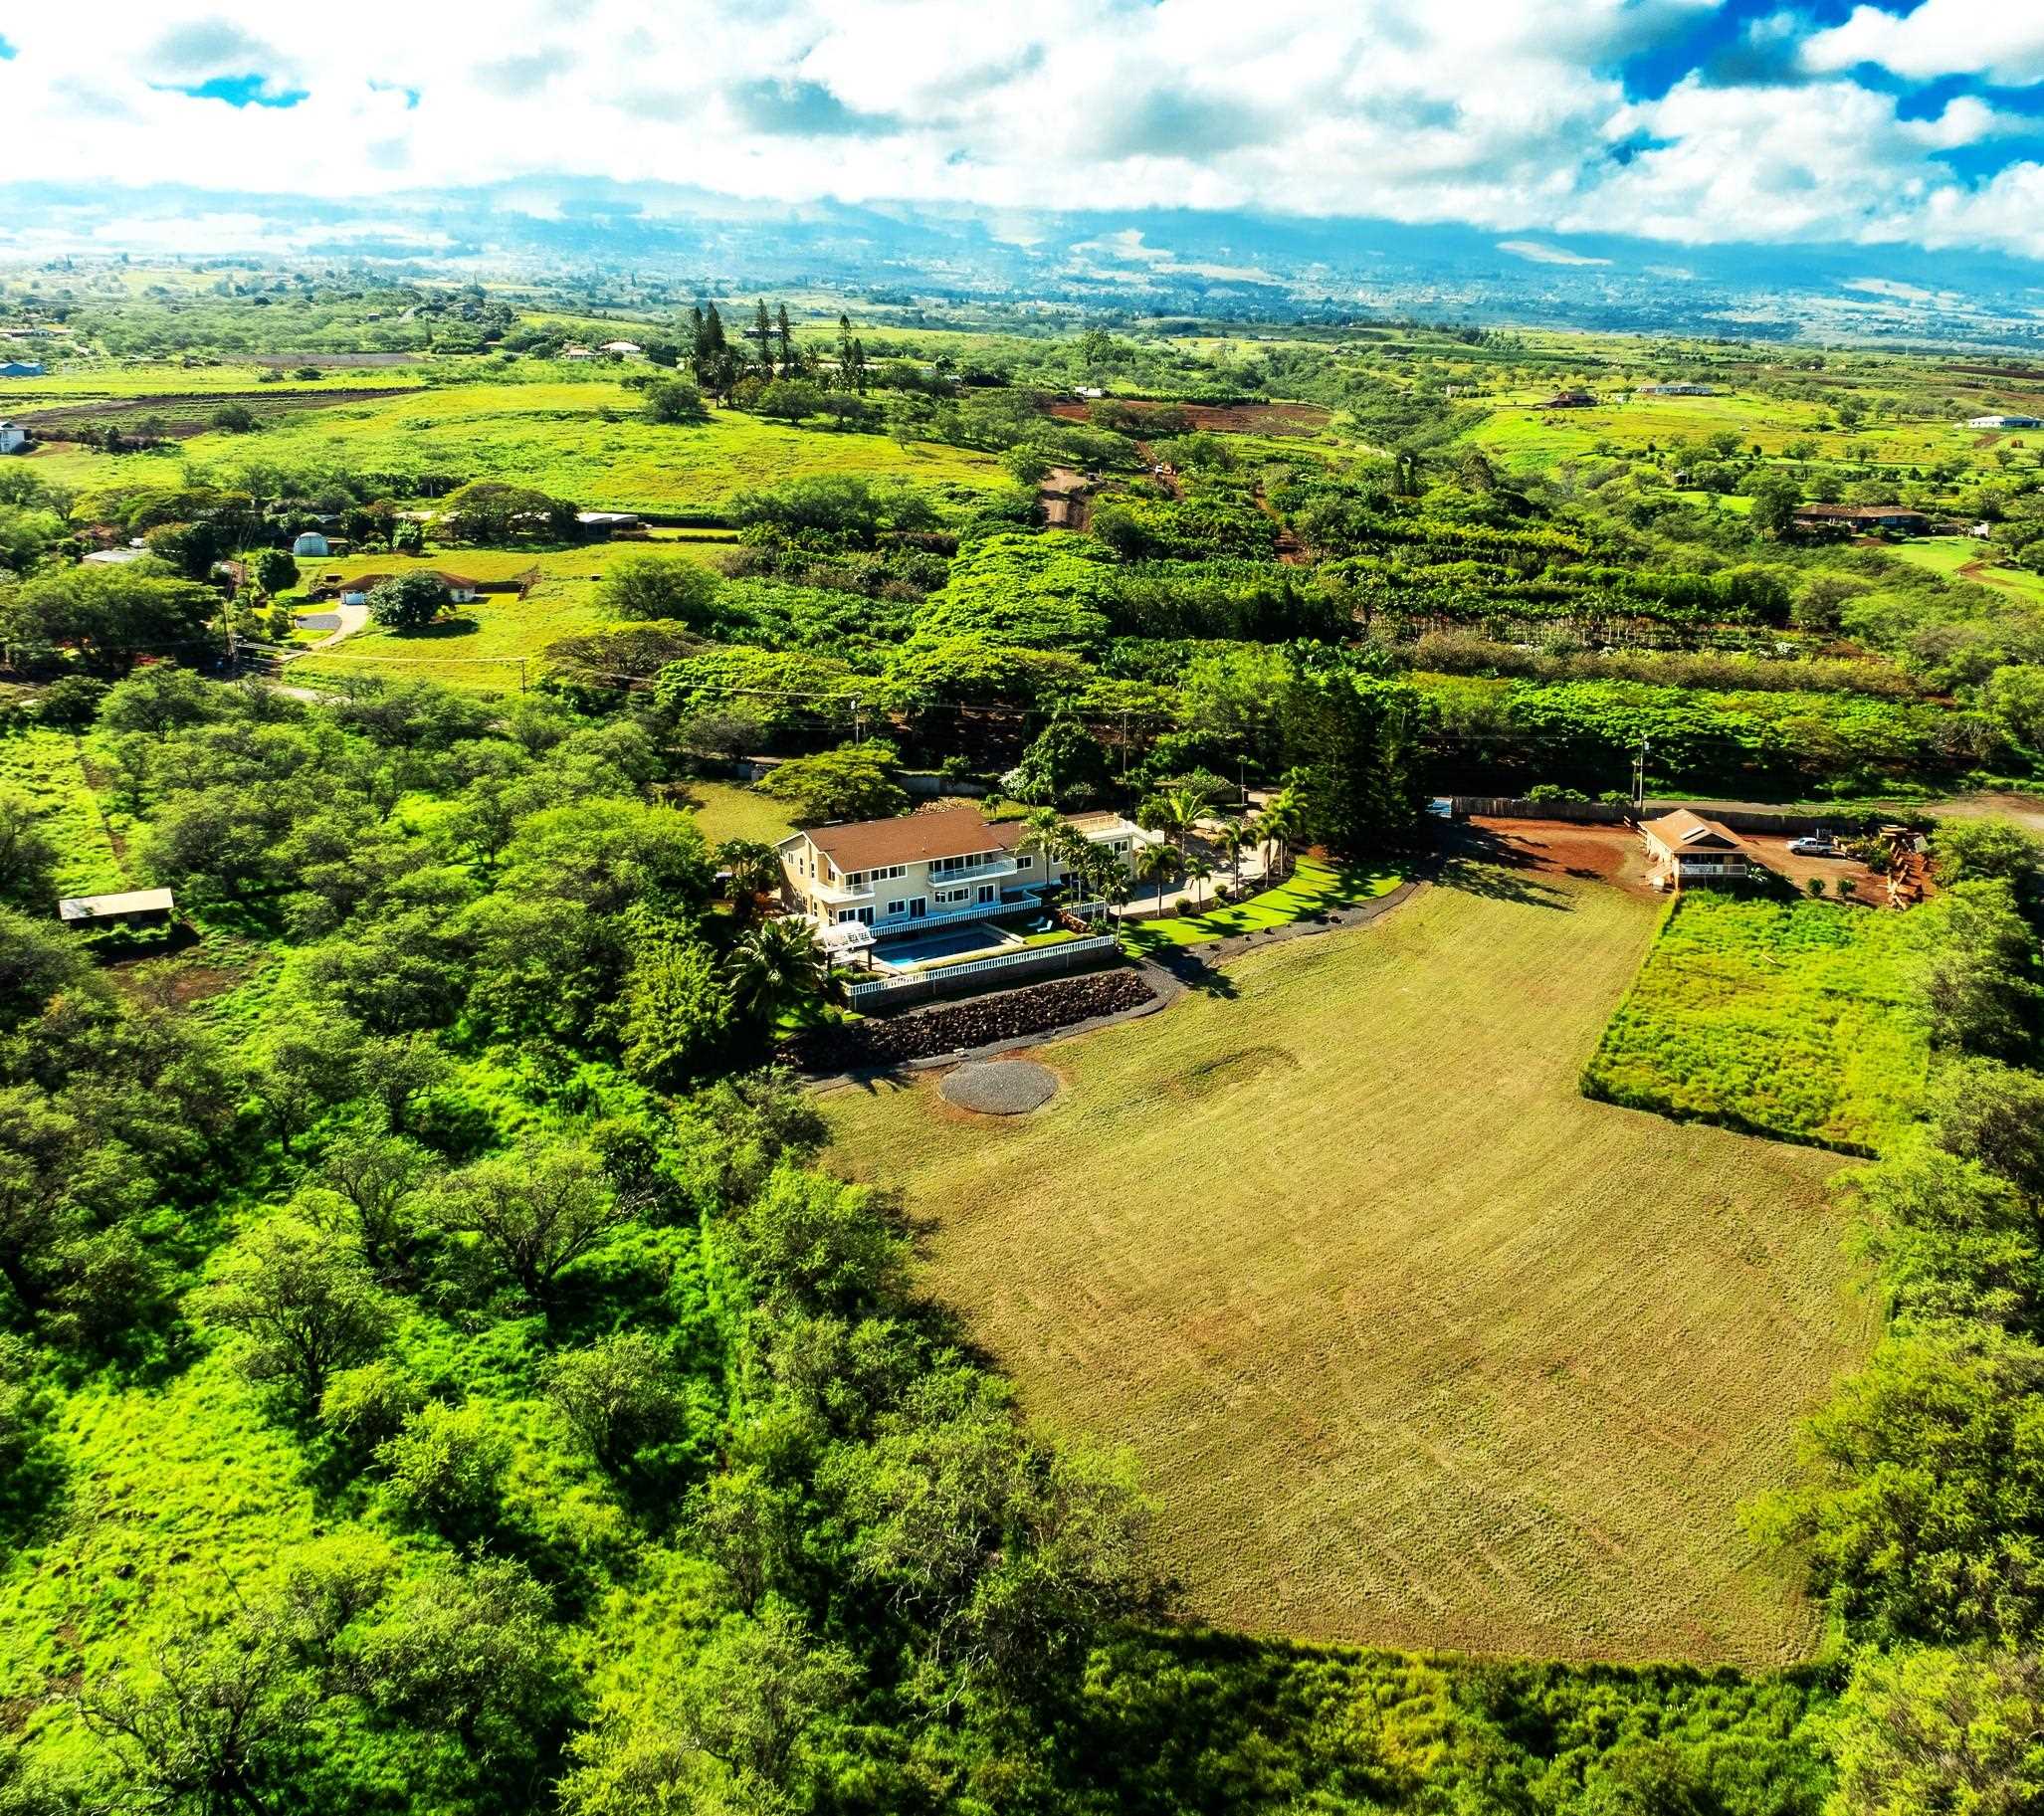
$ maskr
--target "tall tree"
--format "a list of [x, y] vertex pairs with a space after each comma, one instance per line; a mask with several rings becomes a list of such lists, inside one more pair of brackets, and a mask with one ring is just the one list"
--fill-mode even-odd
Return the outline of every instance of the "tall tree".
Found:
[[775, 335], [782, 374], [793, 374], [797, 368], [797, 355], [787, 308], [784, 302], [777, 305], [775, 321]]
[[772, 323], [762, 298], [756, 303], [754, 326], [749, 332], [749, 337], [757, 340], [760, 375], [769, 382], [775, 375], [772, 341]]

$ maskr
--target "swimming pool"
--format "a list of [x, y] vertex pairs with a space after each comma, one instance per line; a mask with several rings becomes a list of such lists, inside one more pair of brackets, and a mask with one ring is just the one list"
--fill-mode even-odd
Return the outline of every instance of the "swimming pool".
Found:
[[877, 964], [892, 970], [910, 969], [935, 959], [954, 957], [969, 952], [1000, 949], [1016, 942], [1015, 937], [984, 921], [973, 921], [903, 940], [889, 940], [872, 954]]

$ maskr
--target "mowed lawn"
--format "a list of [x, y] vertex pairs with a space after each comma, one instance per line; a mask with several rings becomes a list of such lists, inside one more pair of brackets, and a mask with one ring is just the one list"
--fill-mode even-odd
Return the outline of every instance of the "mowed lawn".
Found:
[[1159, 1507], [1158, 1561], [1181, 1576], [1191, 1614], [1227, 1626], [1321, 1640], [1562, 1657], [1772, 1664], [1812, 1653], [1818, 1616], [1738, 1528], [1739, 1504], [1789, 1474], [1795, 1423], [1872, 1341], [1873, 1311], [1852, 1289], [1826, 1184], [1838, 1158], [1582, 1100], [1575, 1076], [1650, 941], [1654, 906], [1603, 884], [1475, 873], [1420, 893], [1374, 925], [1244, 956], [1216, 994], [1191, 993], [1161, 1014], [1043, 1050], [1066, 1089], [1036, 1114], [1006, 1122], [949, 1110], [928, 1081], [828, 1096], [835, 1162], [850, 1174], [902, 1186], [912, 1211], [932, 1221], [928, 1282], [1016, 1376], [1029, 1412], [1067, 1434], [1131, 1447]]

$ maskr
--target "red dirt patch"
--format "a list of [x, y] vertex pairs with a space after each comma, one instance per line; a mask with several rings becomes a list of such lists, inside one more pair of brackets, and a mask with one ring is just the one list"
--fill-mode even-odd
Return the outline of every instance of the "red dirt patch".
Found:
[[[1173, 410], [1187, 418], [1190, 430], [1269, 435], [1316, 435], [1326, 427], [1332, 413], [1318, 406], [1294, 403], [1252, 403], [1221, 405], [1180, 404], [1103, 399], [1120, 403], [1130, 412]], [[1077, 400], [1061, 400], [1048, 406], [1048, 414], [1065, 421], [1084, 423], [1090, 420], [1090, 403]]]
[[1467, 823], [1497, 843], [1502, 860], [1534, 872], [1602, 881], [1645, 895], [1655, 894], [1647, 885], [1643, 850], [1638, 835], [1625, 826], [1586, 824], [1561, 821], [1528, 821], [1473, 818]]

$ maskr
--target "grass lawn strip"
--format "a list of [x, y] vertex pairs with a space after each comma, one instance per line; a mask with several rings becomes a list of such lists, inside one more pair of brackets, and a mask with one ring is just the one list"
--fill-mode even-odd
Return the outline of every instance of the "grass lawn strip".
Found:
[[[1124, 924], [1122, 930], [1123, 949], [1135, 956], [1148, 955], [1167, 947], [1189, 945], [1286, 925], [1317, 914], [1353, 907], [1389, 894], [1407, 879], [1399, 869], [1338, 866], [1302, 858], [1285, 883], [1232, 906], [1198, 913]], [[1139, 908], [1142, 898], [1139, 890], [1130, 905]]]

